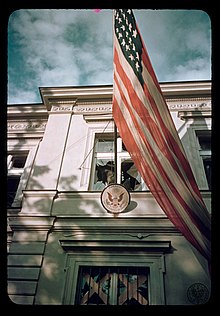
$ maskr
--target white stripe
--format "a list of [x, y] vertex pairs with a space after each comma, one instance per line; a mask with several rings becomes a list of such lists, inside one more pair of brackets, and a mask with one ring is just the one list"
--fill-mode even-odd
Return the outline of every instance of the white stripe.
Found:
[[[202, 249], [204, 249], [207, 254], [208, 249], [209, 249], [210, 244], [209, 246], [209, 241], [207, 240], [193, 223], [189, 216], [185, 211], [185, 210], [173, 194], [172, 192], [164, 182], [163, 179], [157, 169], [153, 164], [153, 162], [150, 158], [150, 162], [146, 151], [144, 151], [144, 145], [141, 139], [137, 137], [137, 133], [133, 133], [133, 136], [136, 143], [145, 161], [147, 161], [150, 166], [151, 170], [155, 175], [158, 180], [158, 182], [162, 188], [162, 190], [167, 193], [166, 194], [171, 204], [174, 205], [175, 209], [178, 210], [178, 214], [179, 214], [181, 219], [180, 222], [185, 222], [186, 225], [188, 229], [192, 234], [195, 238]], [[136, 128], [135, 127], [128, 111], [123, 105], [120, 105], [120, 110], [126, 119], [126, 123], [127, 123], [130, 130], [132, 131]], [[115, 90], [115, 96], [117, 100], [118, 103], [120, 104], [121, 99], [117, 96], [116, 89]], [[142, 175], [142, 176], [145, 181], [145, 171]], [[143, 165], [142, 168], [143, 170]]]
[[[192, 212], [196, 214], [205, 225], [209, 225], [209, 217], [205, 216], [208, 214], [204, 211], [204, 207], [200, 199], [196, 200], [194, 198], [191, 191], [188, 188], [182, 179], [176, 171], [172, 166], [166, 156], [163, 155], [163, 154], [155, 142], [151, 134], [134, 108], [131, 101], [126, 88], [118, 73], [115, 73], [120, 86], [132, 112], [143, 132], [145, 137], [149, 143], [152, 149], [161, 163], [161, 167], [165, 172], [171, 183], [173, 183], [174, 187], [177, 188], [185, 202], [192, 211]], [[151, 155], [147, 158], [152, 160]], [[146, 151], [145, 147], [143, 151]]]
[[[155, 101], [157, 107], [163, 120], [163, 121], [167, 121], [166, 125], [167, 127], [170, 121], [170, 120], [168, 115], [164, 115], [168, 112], [166, 111], [160, 111], [165, 107], [163, 98], [162, 98], [161, 94], [152, 79], [152, 78], [148, 72], [149, 71], [145, 68], [143, 63], [142, 62], [143, 70], [143, 76], [149, 89], [151, 95]], [[170, 152], [178, 165], [180, 171], [186, 182], [190, 188], [191, 193], [192, 192], [193, 196], [198, 203], [201, 204], [201, 197], [197, 195], [192, 186], [186, 175], [184, 168], [182, 166], [181, 162], [178, 158], [178, 156], [176, 160], [175, 158], [176, 154], [174, 157], [172, 149]], [[186, 158], [185, 152], [176, 130], [174, 124], [170, 124], [170, 130], [172, 129], [173, 130], [172, 134], [175, 139], [179, 141], [178, 143], [180, 148], [187, 162], [187, 156]], [[169, 149], [169, 145], [167, 145]], [[204, 210], [204, 205], [203, 208]]]
[[[207, 251], [205, 243], [203, 239], [205, 238], [192, 222], [190, 218], [182, 206], [176, 198], [175, 196], [163, 180], [163, 179], [157, 169], [153, 164], [153, 162], [150, 156], [150, 160], [149, 158], [149, 154], [146, 152], [144, 143], [140, 137], [137, 137], [137, 133], [132, 133], [134, 139], [141, 153], [145, 160], [146, 161], [147, 161], [151, 168], [151, 170], [154, 170], [154, 173], [163, 190], [172, 202], [171, 204], [175, 205], [175, 209], [178, 210], [179, 215], [180, 213], [181, 218], [186, 224], [189, 230], [195, 237], [198, 242], [201, 246], [201, 247]], [[135, 126], [134, 126], [132, 118], [131, 119], [130, 114], [123, 102], [120, 96], [120, 93], [117, 87], [115, 87], [115, 97], [120, 107], [120, 109], [122, 113], [126, 120], [126, 122], [130, 130], [133, 131], [135, 130]]]
[[[132, 86], [141, 101], [149, 112], [151, 118], [155, 121], [159, 129], [162, 130], [161, 134], [164, 135], [163, 131], [161, 128], [157, 118], [154, 112], [153, 112], [151, 104], [146, 97], [144, 93], [143, 89], [136, 76], [131, 66], [127, 61], [122, 51], [117, 39], [115, 35], [114, 34], [115, 46], [115, 47], [118, 53], [119, 59], [123, 69], [127, 75], [130, 80]], [[179, 139], [179, 137], [177, 137], [176, 133], [174, 133], [174, 137], [177, 143], [184, 156], [185, 154], [183, 150], [182, 145]], [[166, 127], [170, 130], [170, 121], [164, 123], [167, 123]], [[145, 67], [144, 66], [143, 61], [142, 63], [143, 68], [147, 71]], [[149, 73], [149, 79], [150, 77], [153, 83], [152, 79]], [[172, 131], [174, 126], [171, 123], [172, 127]], [[163, 118], [164, 114], [160, 116]], [[159, 93], [157, 89], [157, 94]], [[150, 96], [154, 97], [152, 94]], [[163, 109], [164, 105], [162, 105]], [[166, 139], [164, 139], [165, 141], [166, 143]]]
[[[151, 118], [155, 123], [158, 127], [163, 138], [167, 146], [170, 150], [173, 157], [178, 165], [180, 166], [178, 157], [176, 157], [175, 153], [172, 152], [172, 149], [170, 149], [166, 139], [164, 136], [164, 134], [163, 130], [160, 125], [156, 116], [152, 109], [152, 107], [150, 103], [147, 99], [144, 93], [141, 85], [137, 79], [137, 78], [132, 68], [125, 58], [116, 37], [115, 42], [115, 46], [118, 53], [118, 58], [119, 56], [120, 63], [124, 71], [127, 75], [130, 80], [130, 82], [139, 99], [140, 99], [143, 105], [147, 110], [148, 111]], [[185, 156], [183, 148], [179, 138], [176, 132], [176, 130], [173, 137], [177, 140], [177, 144], [184, 156]], [[115, 73], [116, 71], [116, 66], [115, 68]], [[162, 117], [163, 119], [163, 114]]]
[[160, 91], [159, 91], [146, 67], [145, 67], [143, 61], [142, 64], [143, 70], [142, 75], [147, 86], [151, 96], [154, 100], [159, 113], [162, 118], [164, 123], [168, 130], [170, 130], [172, 135], [176, 141], [176, 142], [179, 146], [179, 147], [185, 157], [185, 153], [182, 147], [182, 144], [176, 132], [175, 126], [173, 123], [172, 119], [169, 114], [169, 111], [167, 107], [166, 103], [165, 103]]
[[[130, 80], [131, 84], [133, 87], [136, 93], [147, 110], [148, 110], [151, 117], [154, 120], [158, 127], [170, 153], [176, 162], [183, 177], [186, 182], [190, 188], [194, 198], [200, 205], [201, 203], [201, 197], [196, 194], [192, 187], [190, 182], [187, 177], [185, 171], [182, 166], [181, 162], [176, 155], [169, 146], [167, 142], [162, 129], [156, 118], [154, 113], [153, 113], [151, 104], [148, 101], [145, 95], [144, 95], [142, 87], [137, 79], [137, 78], [132, 68], [125, 58], [123, 53], [118, 42], [117, 38], [115, 38], [115, 44], [118, 54], [119, 59], [122, 66], [122, 67]], [[149, 84], [152, 88], [151, 89], [151, 94], [152, 94], [154, 90], [157, 96], [159, 95], [157, 102], [163, 102], [163, 98], [162, 98], [150, 75], [146, 78], [148, 80]], [[178, 140], [178, 142], [177, 140], [178, 147], [187, 161], [182, 144], [179, 138], [178, 134], [175, 129], [172, 134], [174, 138]], [[165, 113], [162, 113], [162, 116], [163, 120], [166, 116]], [[169, 124], [173, 127], [175, 125], [171, 124]], [[116, 72], [116, 66], [115, 68], [115, 74]], [[146, 70], [145, 73], [149, 73]], [[162, 103], [162, 107], [164, 106]], [[203, 208], [204, 210], [204, 206], [203, 204]]]

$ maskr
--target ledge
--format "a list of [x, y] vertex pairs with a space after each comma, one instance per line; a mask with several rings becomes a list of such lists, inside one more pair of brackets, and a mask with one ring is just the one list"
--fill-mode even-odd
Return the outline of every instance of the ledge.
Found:
[[128, 241], [120, 241], [118, 240], [113, 242], [111, 241], [95, 241], [97, 242], [92, 241], [88, 242], [89, 241], [82, 241], [64, 240], [60, 240], [60, 244], [63, 249], [66, 250], [72, 250], [70, 251], [82, 249], [97, 250], [106, 250], [110, 248], [114, 249], [121, 249], [124, 251], [131, 248], [135, 248], [136, 251], [140, 250], [143, 251], [143, 250], [150, 251], [148, 250], [157, 251], [161, 251], [166, 252], [170, 251], [171, 247], [171, 242], [169, 241], [132, 241], [134, 242]]

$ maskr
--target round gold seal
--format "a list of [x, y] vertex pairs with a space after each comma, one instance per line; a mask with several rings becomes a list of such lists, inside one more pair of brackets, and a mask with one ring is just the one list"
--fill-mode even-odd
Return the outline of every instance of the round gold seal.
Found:
[[101, 194], [101, 202], [104, 208], [108, 211], [112, 213], [119, 213], [125, 210], [128, 205], [129, 205], [130, 201], [130, 195], [128, 191], [123, 185], [117, 184], [111, 184], [104, 188]]

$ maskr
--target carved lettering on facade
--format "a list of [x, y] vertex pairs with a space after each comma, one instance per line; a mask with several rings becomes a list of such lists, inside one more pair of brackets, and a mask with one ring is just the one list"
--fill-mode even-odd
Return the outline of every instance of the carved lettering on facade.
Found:
[[168, 105], [169, 109], [195, 109], [206, 108], [210, 108], [211, 106], [211, 102], [202, 102], [204, 103], [200, 103], [184, 104], [172, 104]]
[[52, 109], [51, 110], [56, 112], [59, 111], [71, 111], [72, 109], [72, 105], [68, 106], [70, 105], [66, 105], [64, 106], [52, 106]]
[[38, 123], [34, 122], [32, 123], [9, 123], [7, 126], [8, 130], [33, 130], [37, 129], [44, 130], [46, 126], [46, 122], [44, 123]]
[[92, 106], [83, 106], [79, 105], [75, 106], [72, 105], [58, 106], [53, 105], [51, 111], [56, 112], [62, 112], [68, 111], [68, 112], [72, 111], [72, 112], [77, 114], [85, 113], [103, 112], [111, 112], [112, 110], [112, 105], [108, 105]]
[[112, 106], [110, 105], [106, 106], [102, 106], [90, 107], [88, 106], [84, 107], [82, 106], [78, 106], [73, 109], [75, 113], [84, 112], [111, 112], [112, 110]]
[[[112, 112], [112, 106], [110, 103], [109, 105], [91, 106], [83, 106], [79, 105], [75, 106], [72, 105], [58, 106], [53, 105], [51, 111], [58, 112], [62, 112], [68, 111], [68, 112], [72, 111], [72, 112], [77, 114], [84, 113], [93, 113], [98, 112], [96, 113], [103, 112]], [[168, 102], [168, 107], [170, 110], [189, 109], [193, 109], [210, 108], [211, 106], [211, 101], [208, 102], [194, 103], [183, 104], [185, 103], [178, 104], [180, 103], [178, 103], [172, 104]]]

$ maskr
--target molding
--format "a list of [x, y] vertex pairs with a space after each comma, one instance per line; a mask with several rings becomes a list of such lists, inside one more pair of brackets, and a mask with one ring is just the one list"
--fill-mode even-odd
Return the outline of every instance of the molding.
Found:
[[183, 120], [185, 120], [193, 118], [199, 118], [203, 119], [204, 117], [209, 118], [213, 117], [212, 116], [211, 110], [208, 109], [204, 110], [204, 109], [200, 111], [178, 111], [178, 117]]
[[83, 116], [84, 120], [88, 123], [90, 122], [105, 121], [113, 121], [113, 117], [112, 114], [108, 114], [104, 113], [103, 114], [91, 115], [85, 115]]
[[[68, 101], [71, 103], [70, 105], [63, 101], [57, 102], [52, 104], [51, 107], [50, 113], [65, 112], [63, 113], [70, 112], [76, 114], [94, 114], [93, 120], [95, 120], [95, 116], [99, 113], [111, 114], [112, 118], [112, 105], [110, 102], [102, 101], [96, 100], [98, 101], [77, 102], [73, 105], [73, 101]], [[177, 110], [181, 109], [192, 110], [211, 109], [211, 102], [210, 98], [176, 98], [175, 100], [171, 99], [166, 100], [169, 110]]]
[[27, 117], [34, 118], [38, 117], [47, 119], [48, 117], [48, 113], [44, 104], [39, 104], [35, 103], [37, 104], [22, 104], [8, 105], [7, 110], [8, 120], [11, 119], [15, 119], [15, 120], [19, 117]]
[[9, 217], [8, 219], [9, 225], [13, 232], [15, 229], [16, 231], [21, 230], [30, 231], [46, 231], [50, 230], [52, 226], [53, 226], [56, 219], [56, 217], [52, 216], [25, 216], [19, 215], [16, 217]]
[[[46, 106], [49, 112], [54, 102], [57, 104], [59, 102], [64, 104], [74, 102], [72, 103], [79, 102], [100, 102], [100, 100], [107, 102], [112, 102], [113, 90], [113, 85], [101, 85], [97, 86], [91, 86], [69, 87], [41, 87], [40, 91], [43, 102]], [[211, 80], [205, 81], [179, 82], [161, 83], [160, 82], [160, 86], [165, 98], [169, 98], [188, 97], [207, 97], [211, 95]]]
[[152, 251], [169, 252], [171, 249], [171, 241], [162, 241], [164, 240], [156, 241], [135, 241], [131, 242], [130, 240], [128, 241], [123, 240], [121, 241], [117, 240], [117, 243], [114, 241], [101, 240], [93, 242], [94, 241], [89, 241], [63, 240], [59, 240], [61, 246], [65, 251], [72, 250], [77, 250], [83, 248], [84, 251], [89, 250], [96, 250], [96, 251], [105, 249], [106, 251], [110, 248], [114, 248], [114, 251], [121, 249], [124, 251], [132, 248], [133, 250], [135, 247], [135, 251], [141, 250], [141, 251], [145, 250], [147, 251], [151, 250]]
[[40, 92], [42, 97], [42, 99], [47, 108], [49, 112], [54, 101], [57, 103], [57, 101], [61, 101], [65, 103], [66, 100], [68, 103], [72, 101], [73, 103], [79, 100], [89, 101], [90, 100], [106, 100], [112, 99], [112, 95], [113, 89], [112, 84], [111, 86], [105, 85], [101, 86], [91, 86], [69, 87], [62, 87], [40, 88]]
[[123, 239], [125, 238], [131, 240], [134, 238], [140, 240], [148, 238], [150, 236], [157, 240], [157, 236], [161, 234], [163, 235], [167, 234], [168, 235], [173, 234], [182, 235], [179, 231], [171, 222], [165, 215], [160, 217], [150, 217], [142, 218], [138, 217], [128, 218], [115, 218], [111, 217], [89, 218], [85, 216], [81, 218], [77, 217], [64, 216], [66, 217], [57, 216], [57, 220], [54, 226], [54, 231], [58, 231], [63, 232], [63, 237], [74, 240], [74, 239], [81, 240], [93, 241], [101, 237], [106, 240], [107, 239]]
[[[101, 191], [63, 191], [51, 190], [47, 190], [49, 191], [45, 191], [45, 192], [57, 192], [57, 198], [66, 199], [99, 199], [101, 194]], [[140, 199], [145, 200], [149, 200], [149, 198], [154, 199], [154, 198], [151, 192], [149, 191], [132, 191], [130, 192], [131, 198], [131, 200]], [[210, 193], [210, 191], [203, 190], [200, 191], [202, 195], [209, 195]], [[44, 192], [44, 191], [30, 191], [31, 192], [40, 192]]]
[[57, 196], [57, 192], [59, 191], [55, 190], [23, 190], [22, 193], [23, 191], [23, 195], [26, 199], [26, 197], [46, 197], [44, 198], [48, 197], [50, 198], [52, 197], [56, 198]]

